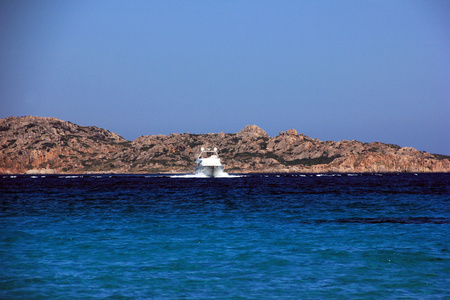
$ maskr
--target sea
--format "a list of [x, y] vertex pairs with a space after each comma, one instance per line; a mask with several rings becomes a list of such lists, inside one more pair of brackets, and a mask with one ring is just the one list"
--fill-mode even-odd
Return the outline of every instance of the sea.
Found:
[[450, 174], [395, 174], [270, 174], [232, 175], [220, 178], [198, 178], [192, 175], [0, 175], [0, 299], [450, 299]]

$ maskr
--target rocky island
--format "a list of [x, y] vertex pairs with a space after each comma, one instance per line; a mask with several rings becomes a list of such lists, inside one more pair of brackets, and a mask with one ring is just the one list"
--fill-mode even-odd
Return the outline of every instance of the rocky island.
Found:
[[450, 172], [450, 156], [429, 153], [412, 148], [378, 142], [366, 143], [345, 140], [337, 142], [314, 139], [290, 129], [272, 137], [256, 125], [249, 125], [237, 133], [179, 134], [141, 136], [133, 141], [129, 141], [107, 130], [92, 126], [81, 126], [54, 118], [27, 116], [23, 117], [9, 117], [0, 120], [0, 173], [7, 174], [34, 173], [163, 173], [191, 173], [195, 167], [195, 157], [203, 146], [217, 146], [227, 172], [236, 173], [259, 172], [430, 172]]

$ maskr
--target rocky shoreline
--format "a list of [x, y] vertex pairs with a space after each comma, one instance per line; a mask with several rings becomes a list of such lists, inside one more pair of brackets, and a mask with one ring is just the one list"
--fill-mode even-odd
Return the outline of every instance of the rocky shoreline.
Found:
[[265, 131], [254, 125], [249, 125], [237, 133], [179, 134], [142, 136], [130, 142], [120, 136], [105, 129], [92, 126], [81, 126], [54, 118], [27, 116], [0, 119], [0, 174], [121, 174], [158, 173], [183, 174], [192, 173], [195, 167], [195, 157], [199, 152], [201, 147], [217, 146], [227, 172], [232, 173], [339, 173], [450, 172], [450, 156], [429, 153], [412, 148], [378, 142], [366, 143], [355, 141], [322, 141], [311, 138], [292, 129], [280, 133], [276, 136], [270, 138]]

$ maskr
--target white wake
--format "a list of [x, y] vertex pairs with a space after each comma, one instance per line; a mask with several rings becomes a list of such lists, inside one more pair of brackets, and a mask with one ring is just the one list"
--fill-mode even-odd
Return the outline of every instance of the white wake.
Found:
[[[200, 174], [192, 174], [174, 175], [168, 177], [172, 178], [212, 178], [202, 173], [198, 173]], [[224, 172], [219, 175], [214, 177], [213, 178], [237, 178], [244, 177], [247, 175], [231, 175], [225, 172]]]

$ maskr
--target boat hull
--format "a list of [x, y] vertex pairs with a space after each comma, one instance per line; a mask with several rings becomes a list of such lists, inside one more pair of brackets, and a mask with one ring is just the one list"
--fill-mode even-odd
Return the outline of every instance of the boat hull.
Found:
[[208, 177], [219, 177], [222, 175], [224, 175], [224, 166], [197, 166], [195, 170], [195, 174], [199, 175], [203, 175], [202, 174]]

